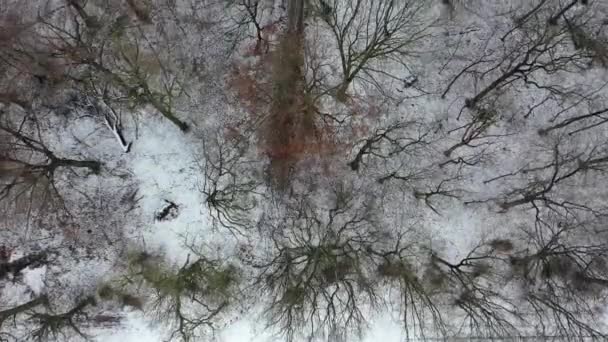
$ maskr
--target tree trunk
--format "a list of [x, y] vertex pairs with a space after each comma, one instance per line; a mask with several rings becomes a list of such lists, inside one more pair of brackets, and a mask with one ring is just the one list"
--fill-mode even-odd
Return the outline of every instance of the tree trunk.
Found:
[[9, 318], [32, 309], [47, 302], [47, 297], [44, 295], [31, 300], [30, 301], [7, 310], [0, 311], [0, 327], [4, 321]]
[[344, 103], [348, 98], [347, 91], [350, 84], [350, 81], [344, 81], [339, 87], [337, 91], [336, 92], [336, 99], [341, 102]]
[[146, 86], [145, 88], [146, 92], [146, 96], [150, 104], [160, 112], [163, 116], [169, 120], [179, 128], [182, 132], [186, 132], [189, 130], [189, 126], [178, 118], [172, 113], [171, 109], [166, 106], [154, 97], [156, 96], [150, 92]]
[[67, 167], [84, 168], [88, 169], [95, 174], [99, 174], [101, 167], [101, 163], [97, 161], [87, 160], [60, 159], [56, 159], [51, 162], [52, 167]]
[[294, 33], [299, 34], [303, 33], [304, 29], [304, 0], [288, 0], [288, 29], [290, 33]]
[[32, 265], [35, 265], [43, 263], [46, 261], [47, 254], [44, 252], [40, 253], [30, 254], [11, 262], [5, 263], [0, 264], [0, 279], [5, 278], [10, 272], [14, 275], [18, 275], [22, 270]]

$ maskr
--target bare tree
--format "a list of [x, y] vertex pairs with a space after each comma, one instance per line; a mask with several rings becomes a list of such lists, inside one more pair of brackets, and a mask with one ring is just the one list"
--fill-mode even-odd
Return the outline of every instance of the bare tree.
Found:
[[28, 301], [22, 304], [17, 305], [11, 308], [0, 311], [0, 327], [2, 327], [7, 320], [12, 319], [13, 321], [16, 320], [18, 315], [28, 312], [34, 308], [41, 305], [45, 304], [48, 300], [46, 296], [39, 296]]
[[481, 89], [465, 100], [465, 107], [472, 108], [484, 107], [483, 103], [493, 94], [497, 96], [518, 84], [537, 90], [542, 101], [534, 106], [531, 110], [537, 109], [552, 97], [564, 98], [577, 95], [577, 90], [569, 90], [551, 81], [551, 76], [571, 72], [586, 70], [598, 57], [598, 50], [581, 48], [572, 42], [576, 39], [575, 28], [583, 30], [593, 30], [598, 24], [592, 9], [586, 8], [568, 19], [566, 25], [548, 25], [545, 20], [552, 22], [579, 1], [572, 2], [563, 8], [558, 9], [559, 13], [553, 16], [553, 2], [541, 1], [538, 5], [523, 13], [510, 13], [515, 19], [504, 35], [500, 36], [500, 27], [494, 28], [495, 32], [488, 36], [478, 57], [462, 68], [458, 74], [449, 82], [442, 95], [445, 97], [457, 80], [466, 75], [471, 75], [482, 84]]
[[206, 197], [206, 204], [216, 225], [228, 229], [234, 234], [242, 235], [247, 230], [254, 227], [249, 218], [251, 212], [255, 207], [256, 197], [262, 195], [258, 189], [261, 185], [261, 181], [248, 169], [257, 162], [246, 159], [245, 154], [246, 150], [245, 141], [237, 138], [233, 139], [226, 139], [222, 133], [210, 133], [206, 137], [211, 137], [204, 146], [205, 160], [203, 161], [205, 178], [201, 190]]
[[595, 231], [579, 223], [564, 221], [564, 217], [545, 210], [537, 215], [533, 225], [523, 225], [515, 240], [496, 238], [480, 243], [464, 256], [456, 261], [449, 261], [434, 250], [427, 271], [427, 280], [435, 285], [438, 291], [447, 291], [452, 305], [457, 308], [452, 317], [457, 333], [491, 338], [511, 336], [526, 336], [570, 338], [601, 338], [605, 336], [605, 327], [596, 323], [599, 312], [594, 308], [605, 302], [606, 278], [606, 245], [599, 241], [604, 233]]
[[604, 293], [608, 284], [606, 267], [607, 247], [603, 240], [603, 233], [598, 234], [579, 223], [564, 221], [557, 215], [544, 215], [544, 218], [538, 217], [533, 227], [522, 230], [527, 238], [525, 248], [511, 257], [510, 262], [514, 275], [523, 282], [524, 299], [532, 313], [541, 320], [535, 324], [535, 329], [541, 334], [577, 338], [585, 337], [606, 338], [605, 328], [600, 324], [595, 324], [599, 313], [594, 309], [594, 305], [601, 305], [605, 300]]
[[433, 23], [427, 16], [428, 2], [404, 1], [358, 0], [352, 1], [330, 0], [327, 1], [314, 1], [313, 6], [320, 17], [329, 27], [336, 42], [342, 69], [341, 84], [337, 86], [337, 98], [344, 100], [349, 87], [355, 79], [374, 85], [379, 84], [377, 77], [396, 79], [400, 84], [403, 80], [384, 70], [383, 64], [391, 64], [408, 71], [407, 57], [415, 55], [415, 45], [429, 34], [428, 29]]
[[0, 263], [0, 280], [4, 280], [8, 274], [12, 274], [13, 278], [18, 276], [24, 269], [29, 268], [34, 268], [39, 267], [45, 264], [47, 260], [47, 252], [41, 252], [39, 253], [34, 253], [26, 255], [16, 260], [8, 262], [4, 262]]
[[441, 327], [441, 317], [433, 301], [408, 260], [412, 253], [412, 245], [407, 242], [408, 229], [398, 232], [383, 228], [375, 214], [371, 198], [356, 196], [357, 190], [343, 183], [333, 189], [328, 208], [318, 207], [307, 197], [299, 197], [283, 208], [286, 212], [278, 218], [268, 214], [262, 223], [264, 230], [269, 232], [272, 243], [269, 255], [258, 261], [253, 261], [252, 266], [259, 271], [255, 282], [268, 297], [268, 324], [279, 331], [287, 340], [291, 341], [303, 334], [317, 337], [338, 336], [346, 337], [359, 335], [368, 322], [369, 313], [386, 304], [383, 294], [386, 285], [395, 289], [400, 295], [396, 305], [403, 314], [404, 324], [414, 330], [426, 331], [425, 327], [431, 318], [437, 327]]
[[571, 134], [570, 135], [585, 131], [589, 129], [597, 127], [607, 122], [608, 122], [608, 119], [605, 114], [608, 113], [608, 108], [604, 108], [587, 114], [579, 115], [565, 119], [561, 120], [561, 121], [546, 128], [539, 130], [539, 134], [544, 135], [554, 130], [561, 129], [573, 125], [583, 123], [586, 125], [568, 133]]
[[34, 325], [30, 333], [31, 338], [36, 341], [47, 341], [52, 338], [56, 339], [60, 337], [72, 339], [69, 334], [74, 333], [84, 340], [91, 338], [83, 332], [81, 325], [89, 319], [86, 310], [89, 306], [95, 306], [96, 302], [95, 298], [91, 296], [79, 300], [75, 305], [65, 312], [57, 313], [51, 310], [45, 311], [33, 311], [27, 319], [33, 323]]
[[[150, 105], [183, 131], [188, 131], [188, 125], [176, 116], [173, 104], [175, 98], [183, 94], [183, 86], [163, 62], [161, 57], [138, 23], [131, 23], [128, 16], [117, 16], [114, 8], [104, 7], [102, 12], [89, 13], [88, 9], [77, 1], [72, 1], [70, 7], [78, 9], [73, 12], [68, 9], [58, 8], [49, 18], [41, 18], [39, 26], [46, 31], [44, 48], [50, 50], [54, 61], [71, 64], [74, 68], [63, 76], [76, 82], [82, 87], [88, 85], [90, 89], [106, 89], [99, 97], [128, 105], [133, 108], [143, 105]], [[61, 23], [66, 17], [71, 25]], [[140, 16], [144, 15], [140, 10]], [[133, 24], [133, 30], [129, 24]], [[102, 84], [101, 88], [96, 84]]]
[[67, 158], [60, 156], [49, 147], [45, 142], [41, 125], [35, 117], [25, 114], [20, 118], [10, 117], [4, 110], [0, 115], [0, 133], [2, 137], [0, 157], [2, 161], [2, 182], [0, 186], [0, 201], [8, 211], [25, 213], [26, 220], [41, 213], [38, 211], [50, 205], [57, 205], [56, 209], [67, 209], [62, 203], [62, 182], [57, 179], [58, 175], [67, 173], [72, 176], [83, 177], [100, 172], [102, 165], [100, 161]]
[[263, 14], [265, 5], [263, 1], [257, 0], [233, 0], [228, 2], [228, 5], [234, 7], [237, 13], [230, 18], [235, 22], [229, 28], [228, 33], [233, 41], [234, 48], [245, 36], [250, 34], [251, 28], [252, 26], [254, 30], [253, 36], [256, 40], [254, 51], [257, 53], [268, 53], [270, 42], [267, 41], [264, 36], [264, 31], [265, 27]]
[[0, 311], [0, 332], [19, 337], [15, 340], [24, 340], [41, 341], [57, 340], [74, 341], [78, 340], [87, 341], [92, 338], [85, 330], [96, 324], [89, 315], [94, 312], [93, 308], [98, 304], [94, 296], [79, 296], [74, 303], [53, 303], [49, 294], [41, 294], [23, 303], [4, 310]]
[[372, 158], [383, 159], [392, 158], [404, 153], [412, 153], [422, 146], [428, 144], [427, 137], [430, 133], [423, 125], [413, 121], [399, 122], [392, 124], [385, 128], [376, 129], [370, 136], [357, 143], [360, 147], [356, 153], [354, 159], [348, 164], [353, 171], [358, 171], [361, 165], [364, 161], [364, 157], [369, 155]]
[[521, 314], [518, 310], [516, 301], [503, 292], [498, 285], [506, 279], [505, 275], [501, 273], [501, 266], [508, 265], [507, 261], [497, 253], [501, 251], [510, 251], [514, 246], [507, 240], [493, 240], [486, 243], [480, 243], [463, 257], [455, 262], [448, 261], [440, 256], [436, 252], [432, 252], [431, 261], [429, 268], [429, 280], [435, 282], [438, 287], [450, 291], [451, 305], [458, 310], [453, 316], [456, 335], [492, 337], [517, 335], [519, 322], [522, 322]]
[[232, 265], [198, 255], [195, 261], [188, 260], [174, 272], [165, 262], [154, 256], [144, 252], [133, 254], [129, 261], [130, 272], [125, 277], [127, 284], [136, 283], [144, 286], [143, 291], [149, 292], [151, 296], [147, 309], [161, 322], [170, 326], [169, 340], [191, 341], [199, 336], [213, 332], [220, 316], [225, 312], [233, 300], [233, 295], [238, 284], [238, 269]]
[[608, 159], [605, 154], [604, 146], [595, 146], [587, 151], [568, 151], [567, 143], [557, 140], [553, 145], [549, 161], [520, 169], [514, 172], [496, 177], [489, 181], [493, 181], [518, 177], [524, 177], [529, 180], [531, 175], [535, 176], [531, 182], [524, 183], [524, 185], [515, 187], [504, 194], [504, 199], [500, 205], [503, 210], [508, 210], [515, 207], [528, 204], [534, 207], [540, 205], [558, 211], [563, 210], [567, 212], [584, 211], [599, 214], [606, 210], [605, 206], [594, 207], [581, 196], [577, 201], [571, 195], [569, 199], [560, 199], [559, 186], [565, 183], [575, 181], [578, 175], [589, 173], [603, 173]]
[[461, 134], [460, 141], [446, 149], [443, 154], [448, 158], [457, 150], [466, 147], [473, 149], [480, 147], [487, 147], [496, 143], [497, 138], [506, 137], [510, 133], [500, 133], [495, 128], [500, 119], [499, 115], [493, 107], [487, 105], [486, 108], [475, 108], [471, 110], [471, 114], [467, 118], [467, 122], [447, 132], [449, 134], [456, 133]]
[[[365, 212], [357, 213], [355, 217], [347, 218], [341, 226], [324, 228], [327, 223], [323, 223], [306, 201], [299, 201], [292, 214], [277, 222], [277, 226], [271, 225], [267, 228], [271, 231], [274, 248], [267, 261], [256, 262], [253, 266], [261, 271], [256, 282], [263, 287], [270, 297], [269, 308], [269, 324], [278, 328], [289, 342], [304, 332], [318, 336], [323, 336], [333, 330], [348, 331], [352, 329], [360, 331], [366, 321], [362, 308], [367, 299], [373, 305], [377, 295], [365, 281], [357, 263], [357, 248], [350, 245], [349, 240], [369, 240], [371, 234], [362, 229], [366, 219]], [[341, 220], [341, 207], [328, 212], [328, 222], [333, 225], [333, 221]], [[347, 237], [358, 228], [361, 232], [358, 237]], [[363, 297], [359, 296], [362, 285]]]

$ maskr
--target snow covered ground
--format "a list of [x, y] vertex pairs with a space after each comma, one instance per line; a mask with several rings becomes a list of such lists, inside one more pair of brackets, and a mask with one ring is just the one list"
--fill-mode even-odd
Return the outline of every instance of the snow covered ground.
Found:
[[[607, 266], [608, 168], [608, 72], [608, 4], [601, 1], [454, 0], [432, 3], [410, 2], [419, 11], [397, 28], [383, 21], [395, 14], [388, 0], [311, 0], [317, 7], [307, 15], [304, 40], [284, 35], [286, 7], [298, 1], [240, 1], [232, 6], [216, 1], [130, 1], [49, 3], [45, 5], [70, 19], [59, 28], [42, 21], [38, 33], [54, 32], [64, 40], [29, 34], [17, 45], [0, 33], [0, 78], [0, 146], [13, 148], [0, 150], [0, 178], [12, 176], [16, 164], [24, 185], [37, 175], [52, 196], [26, 187], [26, 200], [0, 187], [2, 256], [0, 266], [13, 269], [24, 258], [43, 250], [49, 255], [0, 277], [0, 310], [10, 317], [30, 317], [7, 328], [33, 340], [32, 328], [46, 322], [35, 308], [66, 318], [73, 306], [83, 302], [90, 315], [77, 317], [95, 342], [178, 341], [186, 337], [174, 333], [197, 319], [211, 317], [191, 330], [193, 341], [282, 342], [289, 338], [289, 327], [298, 327], [294, 341], [338, 340], [327, 335], [344, 328], [347, 342], [357, 338], [357, 314], [371, 324], [360, 335], [362, 342], [417, 340], [423, 333], [407, 334], [427, 323], [426, 337], [446, 336], [464, 339], [483, 335], [506, 339], [516, 336], [581, 338], [590, 334], [605, 338]], [[38, 43], [56, 54], [10, 67], [1, 64]], [[53, 89], [36, 72], [52, 66], [75, 78]], [[21, 28], [3, 8], [21, 9], [16, 1], [0, 0], [0, 30]], [[405, 40], [401, 34], [419, 37], [394, 50], [382, 45], [378, 56], [370, 58], [367, 43]], [[66, 158], [100, 161], [102, 168], [65, 166]], [[40, 339], [78, 341], [78, 330], [62, 335], [45, 335]], [[31, 301], [37, 305], [15, 316], [10, 309]], [[74, 67], [52, 64], [65, 51]], [[81, 26], [87, 26], [88, 52], [79, 38]], [[172, 114], [189, 127], [183, 130], [168, 119]], [[21, 95], [7, 92], [14, 83], [24, 89]], [[32, 112], [17, 95], [31, 97]], [[371, 12], [360, 17], [358, 4]], [[302, 72], [304, 79], [284, 80]], [[433, 326], [438, 311], [444, 320]]]

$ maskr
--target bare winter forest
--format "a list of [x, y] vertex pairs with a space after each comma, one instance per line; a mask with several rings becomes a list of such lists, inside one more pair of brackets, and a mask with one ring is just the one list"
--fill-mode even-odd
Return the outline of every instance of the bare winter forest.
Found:
[[0, 0], [0, 341], [224, 341], [231, 342], [572, 341], [607, 341], [608, 329], [608, 0]]

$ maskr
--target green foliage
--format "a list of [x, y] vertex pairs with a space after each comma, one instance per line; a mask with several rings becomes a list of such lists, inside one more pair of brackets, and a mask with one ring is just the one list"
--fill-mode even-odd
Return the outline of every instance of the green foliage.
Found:
[[498, 118], [498, 114], [495, 109], [491, 108], [475, 108], [477, 109], [475, 113], [476, 120], [477, 120], [489, 126], [495, 122]]
[[126, 30], [129, 23], [129, 18], [127, 15], [123, 15], [116, 18], [116, 19], [112, 24], [110, 28], [110, 33], [113, 40], [117, 40], [122, 38], [126, 33]]
[[488, 243], [492, 249], [498, 252], [502, 252], [504, 253], [512, 251], [514, 249], [514, 245], [512, 241], [505, 239], [494, 239]]
[[290, 306], [295, 305], [300, 305], [304, 303], [306, 292], [302, 287], [296, 286], [291, 287], [287, 288], [282, 298], [282, 302], [285, 304]]
[[435, 263], [431, 263], [425, 270], [422, 279], [426, 292], [430, 294], [441, 292], [446, 289], [448, 284], [447, 277]]
[[574, 266], [572, 262], [568, 258], [562, 257], [552, 257], [547, 260], [543, 265], [541, 273], [541, 277], [548, 278], [558, 277], [565, 278], [573, 273]]
[[119, 298], [120, 304], [123, 306], [127, 306], [140, 310], [144, 309], [143, 308], [143, 301], [141, 298], [128, 294], [121, 294]]
[[348, 260], [339, 260], [334, 256], [330, 257], [323, 260], [321, 267], [321, 272], [325, 281], [329, 283], [337, 282], [344, 279], [349, 274], [353, 272], [353, 264]]
[[605, 67], [608, 66], [608, 44], [598, 39], [593, 37], [586, 32], [582, 28], [577, 26], [569, 25], [568, 28], [570, 32], [574, 47], [577, 49], [582, 50], [589, 52], [598, 63]]
[[238, 275], [237, 268], [232, 265], [220, 265], [202, 258], [175, 271], [168, 265], [161, 261], [157, 260], [152, 261], [149, 256], [135, 255], [130, 261], [131, 269], [135, 276], [140, 277], [146, 284], [152, 288], [161, 296], [179, 297], [192, 294], [197, 295], [202, 295], [206, 297], [222, 299], [229, 297], [234, 286], [238, 280]]
[[471, 277], [475, 278], [486, 275], [491, 272], [491, 267], [488, 263], [482, 262], [480, 262], [475, 264], [472, 268]]
[[109, 284], [104, 284], [100, 286], [97, 292], [98, 296], [103, 300], [109, 301], [113, 300], [117, 300], [121, 306], [129, 306], [137, 309], [142, 310], [144, 304], [142, 299], [138, 297], [125, 292], [119, 288], [115, 288]]
[[377, 267], [377, 271], [380, 276], [391, 279], [402, 279], [409, 282], [417, 281], [417, 276], [408, 262], [404, 260], [398, 260], [393, 262], [389, 261], [386, 261]]
[[220, 294], [224, 296], [229, 296], [229, 291], [238, 280], [236, 267], [229, 265], [227, 267], [216, 269], [215, 268], [208, 271], [205, 275], [206, 291], [211, 294]]
[[104, 300], [111, 300], [115, 295], [115, 289], [111, 286], [108, 284], [104, 284], [99, 288], [97, 292], [100, 298]]

